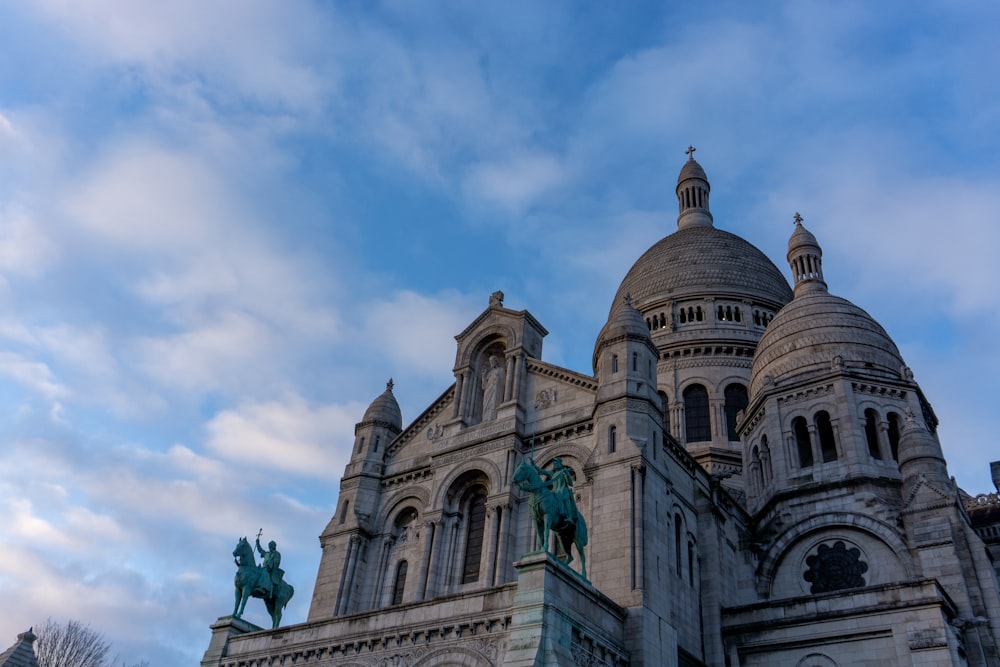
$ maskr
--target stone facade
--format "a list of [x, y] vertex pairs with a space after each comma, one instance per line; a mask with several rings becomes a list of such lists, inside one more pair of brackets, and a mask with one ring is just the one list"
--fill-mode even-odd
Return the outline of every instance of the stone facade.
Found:
[[[993, 564], [945, 467], [932, 408], [885, 330], [860, 308], [826, 291], [819, 244], [798, 219], [788, 250], [794, 291], [771, 261], [745, 240], [714, 227], [707, 174], [691, 157], [678, 176], [678, 230], [652, 246], [626, 274], [594, 347], [592, 375], [561, 368], [542, 360], [543, 327], [529, 312], [505, 309], [501, 292], [456, 339], [455, 382], [405, 428], [391, 381], [356, 426], [353, 456], [343, 475], [337, 507], [320, 538], [322, 555], [307, 622], [266, 632], [224, 617], [213, 626], [213, 639], [202, 665], [414, 665], [698, 665], [820, 667], [858, 665], [1000, 665], [1000, 596]], [[575, 502], [587, 524], [586, 579], [579, 575], [580, 557], [569, 566], [537, 548], [526, 495], [513, 481], [514, 470], [526, 458], [548, 467], [557, 457], [573, 471]]]

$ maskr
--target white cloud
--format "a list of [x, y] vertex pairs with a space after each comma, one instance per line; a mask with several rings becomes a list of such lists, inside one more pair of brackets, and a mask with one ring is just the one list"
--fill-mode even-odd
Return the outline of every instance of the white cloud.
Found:
[[[427, 296], [408, 290], [401, 290], [392, 294], [390, 299], [366, 305], [363, 315], [363, 338], [366, 348], [374, 354], [387, 357], [397, 364], [401, 364], [418, 373], [439, 376], [454, 366], [456, 350], [454, 336], [462, 331], [478, 313], [472, 299], [456, 292], [445, 292], [435, 296]], [[483, 299], [482, 310], [487, 305]]]
[[288, 395], [282, 401], [250, 402], [222, 412], [214, 417], [206, 424], [208, 450], [240, 466], [327, 478], [343, 469], [349, 457], [353, 440], [353, 427], [365, 408], [358, 403], [346, 406], [332, 405], [314, 405], [299, 396]]
[[[111, 63], [140, 63], [152, 78], [197, 80], [199, 72], [208, 76], [207, 94], [226, 94], [229, 90], [260, 102], [298, 109], [310, 109], [328, 85], [332, 73], [323, 76], [306, 64], [302, 51], [315, 53], [322, 46], [325, 32], [335, 27], [309, 5], [292, 5], [263, 2], [221, 2], [208, 5], [191, 0], [159, 4], [137, 4], [112, 0], [96, 0], [85, 5], [66, 0], [46, 0], [38, 6], [57, 25], [84, 45], [88, 55], [100, 54]], [[209, 92], [214, 87], [221, 90]]]
[[69, 389], [58, 381], [48, 365], [44, 362], [33, 360], [12, 352], [0, 352], [0, 374], [4, 374], [16, 380], [45, 398], [54, 401], [65, 398], [70, 395]]
[[516, 212], [520, 212], [529, 207], [539, 198], [551, 190], [565, 183], [567, 179], [564, 166], [556, 156], [540, 153], [520, 153], [502, 161], [482, 163], [471, 168], [465, 183], [466, 191], [473, 195], [499, 204]]

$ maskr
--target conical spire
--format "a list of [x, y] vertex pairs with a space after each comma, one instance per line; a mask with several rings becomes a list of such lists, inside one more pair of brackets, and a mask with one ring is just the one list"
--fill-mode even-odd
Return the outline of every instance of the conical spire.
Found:
[[794, 283], [794, 292], [797, 297], [801, 293], [817, 291], [826, 292], [827, 286], [823, 278], [822, 269], [822, 250], [814, 235], [802, 225], [802, 216], [796, 211], [794, 218], [795, 228], [789, 240], [787, 258], [791, 267]]
[[679, 204], [678, 229], [713, 226], [713, 218], [709, 209], [709, 198], [710, 186], [705, 171], [693, 156], [696, 149], [690, 145], [686, 152], [689, 158], [679, 173], [676, 189]]

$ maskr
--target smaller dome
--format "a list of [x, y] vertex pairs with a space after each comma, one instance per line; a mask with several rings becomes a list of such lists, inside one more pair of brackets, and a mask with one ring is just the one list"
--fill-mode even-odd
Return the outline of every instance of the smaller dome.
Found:
[[802, 217], [796, 212], [796, 227], [789, 239], [788, 246], [788, 256], [794, 255], [796, 250], [803, 248], [814, 248], [818, 250], [820, 247], [817, 238], [801, 224]]
[[607, 341], [625, 337], [640, 337], [646, 339], [652, 347], [653, 344], [648, 325], [640, 312], [633, 306], [630, 294], [626, 294], [618, 306], [611, 313], [607, 322], [598, 335], [594, 350], [593, 361], [595, 368], [599, 351]]
[[827, 373], [837, 367], [884, 379], [900, 379], [900, 370], [905, 365], [897, 347], [886, 332], [867, 312], [845, 299], [823, 292], [810, 292], [795, 298], [780, 310], [768, 326], [757, 347], [753, 362], [750, 389], [751, 397], [759, 395], [767, 385], [815, 374]]
[[362, 422], [377, 421], [389, 423], [397, 429], [402, 429], [402, 417], [399, 405], [392, 392], [394, 384], [391, 378], [387, 384], [385, 391], [374, 399], [364, 414]]
[[689, 179], [700, 179], [708, 183], [707, 174], [698, 162], [694, 160], [693, 155], [685, 162], [678, 176], [678, 185]]
[[614, 310], [606, 324], [602, 329], [598, 338], [614, 338], [624, 335], [638, 335], [646, 338], [650, 338], [649, 328], [642, 315], [633, 305], [631, 295], [627, 293], [624, 297], [618, 308]]

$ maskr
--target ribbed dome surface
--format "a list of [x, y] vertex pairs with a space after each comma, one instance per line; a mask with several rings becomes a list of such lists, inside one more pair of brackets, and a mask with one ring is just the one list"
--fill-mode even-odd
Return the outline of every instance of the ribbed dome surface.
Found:
[[685, 163], [678, 176], [678, 184], [679, 184], [688, 179], [695, 178], [708, 181], [706, 173], [699, 163], [693, 159], [689, 159]]
[[650, 338], [649, 328], [641, 313], [631, 305], [623, 303], [610, 317], [598, 336], [598, 342], [604, 339], [615, 338], [624, 335], [635, 335]]
[[882, 327], [866, 312], [849, 301], [825, 292], [819, 292], [799, 296], [778, 312], [759, 341], [753, 363], [750, 389], [751, 401], [765, 386], [768, 375], [777, 383], [814, 372], [822, 373], [829, 372], [836, 357], [840, 357], [843, 368], [873, 377], [898, 378], [904, 364], [897, 347]]
[[787, 282], [779, 270], [760, 250], [738, 236], [711, 226], [682, 229], [660, 240], [638, 259], [623, 280], [613, 302], [612, 313], [622, 304], [624, 295], [630, 293], [636, 308], [640, 310], [656, 301], [697, 293], [713, 292], [728, 295], [764, 298], [782, 305], [792, 299], [792, 293]]
[[402, 429], [402, 417], [399, 405], [392, 392], [390, 380], [390, 386], [388, 386], [384, 392], [374, 399], [364, 414], [362, 422], [377, 421], [388, 422], [398, 429]]

